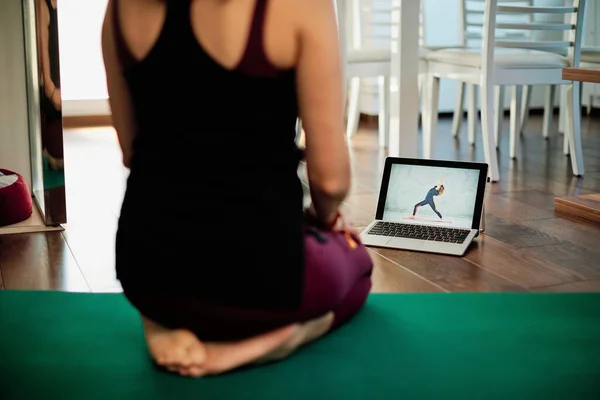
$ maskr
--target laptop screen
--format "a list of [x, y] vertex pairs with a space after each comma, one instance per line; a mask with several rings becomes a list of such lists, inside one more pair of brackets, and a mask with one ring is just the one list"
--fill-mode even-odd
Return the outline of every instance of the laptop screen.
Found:
[[481, 181], [482, 169], [406, 164], [391, 164], [383, 211], [382, 220], [418, 224], [436, 225], [472, 229], [473, 224], [475, 212], [481, 211], [481, 207], [476, 207]]

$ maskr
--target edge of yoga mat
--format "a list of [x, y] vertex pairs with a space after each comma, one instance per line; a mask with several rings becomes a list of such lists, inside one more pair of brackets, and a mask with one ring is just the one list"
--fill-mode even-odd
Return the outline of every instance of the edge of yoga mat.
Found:
[[299, 351], [289, 359], [267, 366], [239, 370], [222, 376], [193, 379], [180, 377], [156, 370], [148, 358], [138, 317], [121, 294], [92, 294], [53, 292], [0, 291], [0, 396], [4, 399], [178, 399], [191, 398], [214, 399], [324, 399], [524, 398], [583, 399], [600, 398], [600, 294], [534, 294], [530, 293], [442, 294], [372, 294], [361, 312], [347, 325]]

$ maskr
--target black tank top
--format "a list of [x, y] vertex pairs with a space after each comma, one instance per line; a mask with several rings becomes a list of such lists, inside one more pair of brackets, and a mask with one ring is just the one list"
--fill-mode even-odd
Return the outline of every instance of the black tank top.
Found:
[[57, 9], [54, 8], [50, 0], [45, 0], [49, 13], [48, 38], [48, 47], [50, 67], [50, 74], [53, 84], [58, 88], [60, 88], [60, 77], [59, 48], [58, 25]]
[[[208, 55], [194, 35], [190, 20], [191, 0], [168, 0], [165, 23], [155, 45], [144, 59], [137, 61], [128, 50], [116, 23], [115, 37], [124, 74], [131, 96], [137, 127], [132, 163], [119, 223], [121, 236], [144, 240], [146, 249], [154, 252], [140, 265], [117, 265], [118, 277], [142, 274], [148, 279], [155, 273], [162, 288], [170, 285], [174, 290], [208, 301], [253, 308], [295, 308], [300, 302], [304, 260], [302, 224], [302, 186], [297, 173], [301, 154], [295, 142], [295, 124], [298, 113], [294, 69], [282, 70], [276, 68], [268, 61], [263, 48], [263, 29], [268, 0], [257, 0], [245, 53], [237, 68], [229, 71]], [[119, 18], [115, 1], [115, 22]]]

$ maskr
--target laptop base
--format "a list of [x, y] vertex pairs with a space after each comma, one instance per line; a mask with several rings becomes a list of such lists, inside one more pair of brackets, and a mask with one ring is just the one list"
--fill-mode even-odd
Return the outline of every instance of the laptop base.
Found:
[[379, 221], [373, 221], [370, 225], [361, 232], [360, 236], [364, 245], [368, 247], [377, 247], [411, 251], [415, 251], [458, 256], [463, 256], [466, 252], [472, 242], [479, 232], [475, 229], [471, 229], [469, 234], [465, 240], [461, 243], [447, 243], [428, 240], [376, 235], [368, 234], [372, 226]]

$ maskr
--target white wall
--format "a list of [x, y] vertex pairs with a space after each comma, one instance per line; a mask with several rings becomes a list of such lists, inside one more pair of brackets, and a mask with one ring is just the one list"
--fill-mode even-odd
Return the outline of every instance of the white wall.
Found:
[[58, 0], [61, 71], [61, 79], [64, 116], [83, 115], [106, 115], [110, 114], [101, 46], [101, 29], [108, 0]]
[[29, 144], [27, 90], [23, 27], [23, 17], [21, 0], [0, 0], [0, 167], [14, 171], [22, 175], [31, 189], [32, 186]]

